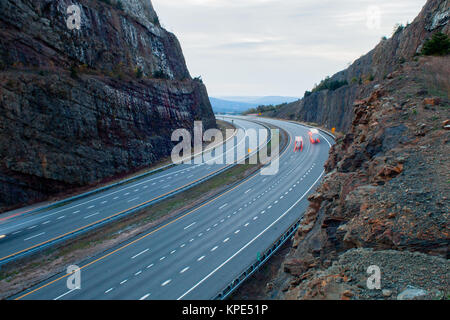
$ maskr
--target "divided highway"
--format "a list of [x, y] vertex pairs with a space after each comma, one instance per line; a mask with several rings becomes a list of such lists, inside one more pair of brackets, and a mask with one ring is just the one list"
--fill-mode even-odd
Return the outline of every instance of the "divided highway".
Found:
[[[270, 176], [254, 175], [197, 208], [186, 213], [178, 218], [125, 243], [86, 262], [81, 265], [81, 290], [69, 290], [66, 285], [67, 274], [60, 274], [47, 281], [16, 296], [17, 299], [181, 299], [209, 299], [213, 298], [253, 263], [258, 255], [269, 247], [294, 223], [299, 219], [308, 206], [307, 197], [318, 185], [324, 173], [323, 166], [333, 141], [329, 136], [320, 133], [321, 143], [312, 145], [307, 138], [309, 128], [289, 122], [257, 118], [258, 121], [275, 125], [285, 130], [289, 135], [289, 144], [280, 157], [280, 169], [277, 175]], [[293, 153], [296, 136], [302, 136], [306, 142], [303, 152]], [[256, 123], [248, 122], [240, 118], [235, 118], [235, 123], [257, 127]], [[123, 197], [126, 191], [132, 194], [134, 187], [120, 192]], [[96, 203], [101, 203], [102, 199], [98, 199]]]
[[[184, 190], [201, 181], [205, 181], [226, 168], [227, 164], [220, 165], [216, 164], [181, 164], [155, 174], [87, 196], [63, 205], [56, 204], [45, 210], [39, 210], [21, 214], [16, 212], [5, 213], [0, 216], [0, 235], [7, 235], [0, 239], [0, 265], [7, 262], [41, 249], [72, 236], [86, 231], [102, 223], [127, 213], [134, 209], [140, 208], [165, 198], [179, 191]], [[237, 154], [236, 150], [246, 143], [243, 132], [239, 129], [232, 145], [230, 140], [213, 157], [224, 157], [231, 153]], [[265, 129], [264, 127], [248, 121], [236, 119], [234, 123], [237, 128], [245, 130], [252, 128], [259, 129]], [[267, 141], [259, 141], [261, 146]]]

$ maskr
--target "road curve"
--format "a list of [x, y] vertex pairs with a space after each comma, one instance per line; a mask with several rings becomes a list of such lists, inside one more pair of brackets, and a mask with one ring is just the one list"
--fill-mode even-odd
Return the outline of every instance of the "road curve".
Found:
[[[132, 210], [161, 200], [179, 191], [188, 188], [198, 182], [208, 179], [226, 168], [228, 164], [205, 164], [182, 164], [140, 179], [76, 200], [61, 206], [55, 205], [45, 210], [25, 214], [5, 213], [0, 216], [0, 235], [6, 234], [6, 238], [0, 239], [0, 265], [32, 252], [52, 245], [56, 242], [91, 229], [120, 215], [127, 214]], [[243, 131], [255, 127], [254, 123], [243, 120], [236, 119], [235, 126], [240, 129], [234, 139], [234, 144], [230, 139], [213, 157], [224, 157], [232, 153], [237, 157], [236, 150], [246, 143]], [[264, 129], [264, 126], [257, 125], [256, 129]], [[262, 146], [266, 141], [258, 141]]]
[[69, 290], [66, 285], [68, 275], [60, 274], [14, 297], [18, 299], [162, 299], [212, 299], [253, 262], [259, 253], [269, 248], [278, 237], [300, 218], [308, 205], [307, 197], [317, 186], [324, 174], [323, 165], [327, 158], [330, 147], [334, 143], [330, 137], [322, 135], [320, 144], [313, 145], [306, 143], [303, 152], [293, 153], [295, 136], [302, 136], [306, 142], [309, 128], [293, 123], [276, 120], [258, 119], [259, 121], [273, 124], [285, 130], [289, 135], [289, 144], [280, 157], [280, 169], [277, 175], [270, 176], [254, 175], [236, 186], [197, 208], [172, 221], [96, 257], [81, 265], [81, 290]]

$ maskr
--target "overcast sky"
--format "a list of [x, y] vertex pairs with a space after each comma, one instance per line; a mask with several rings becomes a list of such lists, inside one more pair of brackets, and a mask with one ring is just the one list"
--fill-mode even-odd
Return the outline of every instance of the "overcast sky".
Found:
[[421, 0], [234, 0], [152, 0], [155, 9], [159, 15], [162, 25], [177, 36], [180, 41], [192, 77], [202, 75], [210, 96], [233, 96], [240, 95], [257, 96], [278, 95], [302, 97], [305, 90], [309, 90], [322, 79], [343, 69], [350, 63], [373, 48], [380, 40], [382, 36], [390, 37], [395, 24], [411, 22], [418, 14], [426, 1]]

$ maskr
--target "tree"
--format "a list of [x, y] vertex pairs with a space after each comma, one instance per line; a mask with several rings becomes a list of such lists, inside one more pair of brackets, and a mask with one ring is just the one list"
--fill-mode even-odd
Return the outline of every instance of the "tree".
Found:
[[441, 32], [438, 32], [433, 35], [431, 39], [429, 39], [425, 42], [423, 47], [422, 52], [425, 55], [446, 55], [450, 53], [450, 41], [449, 37], [445, 34]]

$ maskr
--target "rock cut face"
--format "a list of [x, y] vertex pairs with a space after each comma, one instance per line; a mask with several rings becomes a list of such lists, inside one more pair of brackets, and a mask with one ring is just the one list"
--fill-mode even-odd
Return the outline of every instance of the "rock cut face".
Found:
[[[42, 200], [61, 192], [92, 184], [148, 166], [169, 154], [173, 145], [170, 140], [172, 131], [179, 128], [193, 129], [194, 120], [203, 121], [205, 129], [215, 127], [215, 119], [203, 82], [191, 79], [178, 41], [174, 35], [161, 28], [150, 1], [137, 0], [121, 1], [122, 8], [113, 0], [109, 4], [94, 0], [60, 1], [5, 0], [0, 2], [0, 209]], [[70, 30], [67, 26], [67, 7], [74, 4], [80, 7], [81, 28]]]

